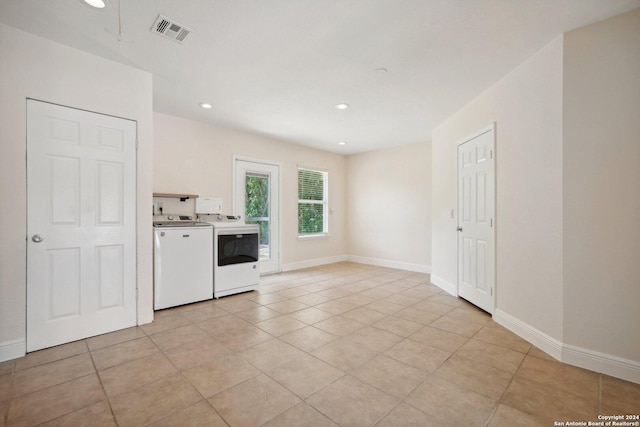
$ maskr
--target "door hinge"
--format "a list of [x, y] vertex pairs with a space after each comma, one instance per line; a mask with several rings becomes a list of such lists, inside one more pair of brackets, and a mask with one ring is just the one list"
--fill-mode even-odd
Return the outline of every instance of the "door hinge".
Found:
[[490, 295], [493, 296], [493, 288], [490, 288]]
[[135, 144], [135, 149], [138, 150], [138, 140], [136, 137]]
[[493, 218], [491, 218], [490, 221], [490, 227], [493, 228]]
[[493, 150], [490, 150], [490, 159], [493, 159]]

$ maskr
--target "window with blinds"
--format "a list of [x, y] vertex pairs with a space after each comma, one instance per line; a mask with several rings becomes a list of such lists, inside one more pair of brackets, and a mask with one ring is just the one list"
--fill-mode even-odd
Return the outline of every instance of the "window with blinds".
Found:
[[323, 234], [328, 233], [328, 173], [326, 172], [298, 167], [298, 234], [302, 236], [306, 235]]

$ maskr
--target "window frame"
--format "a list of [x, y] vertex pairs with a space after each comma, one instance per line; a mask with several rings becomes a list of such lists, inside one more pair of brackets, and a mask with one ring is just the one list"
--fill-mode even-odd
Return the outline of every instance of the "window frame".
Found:
[[297, 166], [298, 196], [300, 193], [300, 171], [303, 170], [319, 173], [321, 174], [323, 183], [323, 200], [298, 199], [298, 210], [301, 204], [312, 205], [322, 205], [323, 219], [323, 230], [320, 232], [300, 233], [300, 225], [299, 218], [297, 224], [298, 232], [297, 234], [299, 239], [307, 239], [320, 238], [329, 236], [329, 189], [328, 191], [329, 183], [329, 173], [327, 170], [299, 165]]

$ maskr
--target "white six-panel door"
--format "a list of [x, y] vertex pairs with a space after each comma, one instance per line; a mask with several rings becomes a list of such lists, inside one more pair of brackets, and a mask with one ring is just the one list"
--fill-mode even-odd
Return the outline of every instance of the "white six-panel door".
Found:
[[136, 122], [32, 100], [27, 100], [27, 190], [28, 194], [27, 245], [27, 352], [135, 325], [136, 321], [136, 228], [135, 224], [136, 172]]
[[494, 309], [495, 259], [495, 217], [494, 212], [495, 206], [494, 137], [494, 129], [491, 127], [477, 136], [463, 143], [458, 146], [458, 294], [475, 305], [492, 314]]

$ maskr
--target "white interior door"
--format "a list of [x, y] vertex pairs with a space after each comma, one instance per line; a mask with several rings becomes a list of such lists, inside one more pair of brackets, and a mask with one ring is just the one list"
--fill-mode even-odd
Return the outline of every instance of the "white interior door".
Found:
[[136, 122], [32, 100], [27, 100], [27, 187], [28, 191], [27, 248], [27, 351], [32, 351], [135, 325], [136, 321], [136, 227], [135, 223], [136, 173]]
[[495, 205], [494, 131], [492, 127], [458, 146], [458, 294], [475, 305], [492, 314], [494, 309], [495, 259], [494, 211]]
[[260, 274], [280, 272], [279, 194], [279, 165], [236, 159], [235, 164], [235, 179], [234, 214], [242, 216], [246, 222], [258, 224], [260, 229]]

